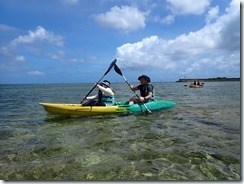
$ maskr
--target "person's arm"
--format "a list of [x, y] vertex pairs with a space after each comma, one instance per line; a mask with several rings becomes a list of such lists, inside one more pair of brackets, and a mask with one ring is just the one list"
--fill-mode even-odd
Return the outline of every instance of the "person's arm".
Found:
[[93, 95], [95, 96], [89, 96], [85, 98], [88, 100], [95, 99], [99, 96], [97, 95]]
[[101, 91], [107, 95], [112, 96], [114, 95], [114, 93], [111, 88], [106, 88], [98, 84], [97, 86]]
[[131, 90], [135, 91], [139, 89], [138, 88], [137, 86], [130, 85]]
[[144, 101], [145, 101], [149, 100], [152, 96], [152, 92], [148, 92], [150, 93], [148, 95], [144, 97]]

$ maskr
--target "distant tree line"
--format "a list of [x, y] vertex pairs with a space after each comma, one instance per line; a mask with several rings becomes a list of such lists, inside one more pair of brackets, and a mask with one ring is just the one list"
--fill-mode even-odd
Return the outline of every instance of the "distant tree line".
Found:
[[195, 80], [199, 80], [201, 82], [218, 82], [233, 81], [240, 81], [240, 78], [235, 78], [219, 77], [215, 77], [217, 78], [212, 78], [202, 79], [204, 78], [200, 79], [199, 78], [191, 79], [180, 79], [177, 81], [175, 82], [193, 82]]

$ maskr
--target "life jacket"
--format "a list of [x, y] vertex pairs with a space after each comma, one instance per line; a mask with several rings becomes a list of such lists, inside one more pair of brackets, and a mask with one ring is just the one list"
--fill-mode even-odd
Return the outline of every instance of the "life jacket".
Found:
[[154, 92], [154, 86], [150, 83], [147, 84], [150, 85], [152, 88], [152, 97], [148, 100], [150, 101], [154, 101], [155, 97]]
[[98, 92], [98, 103], [102, 105], [113, 105], [114, 103], [114, 97], [112, 96], [108, 96], [104, 95], [102, 91], [100, 89]]
[[154, 86], [150, 83], [148, 83], [145, 87], [141, 87], [143, 88], [139, 91], [141, 91], [141, 95], [145, 96], [143, 95], [147, 96], [149, 94], [148, 90], [148, 86], [150, 85], [152, 89], [152, 97], [146, 102], [153, 101], [154, 101]]

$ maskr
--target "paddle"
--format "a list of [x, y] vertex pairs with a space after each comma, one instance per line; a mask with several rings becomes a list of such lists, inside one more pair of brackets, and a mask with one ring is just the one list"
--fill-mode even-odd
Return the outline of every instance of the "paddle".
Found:
[[[117, 65], [115, 63], [114, 65], [114, 69], [116, 72], [117, 73], [122, 76], [124, 80], [125, 80], [129, 87], [131, 86], [129, 82], [127, 80], [123, 75], [121, 71]], [[142, 103], [146, 109], [148, 111], [146, 112], [152, 113], [143, 102]], [[137, 97], [139, 100], [140, 98], [136, 92], [130, 88], [134, 93]]]
[[[118, 59], [114, 59], [107, 70], [97, 83], [101, 83], [100, 82], [104, 77], [111, 69], [115, 64], [117, 60]], [[89, 96], [90, 93], [94, 90], [96, 86], [94, 85], [93, 87], [83, 99], [80, 103], [82, 104], [84, 100], [85, 100], [87, 96]]]

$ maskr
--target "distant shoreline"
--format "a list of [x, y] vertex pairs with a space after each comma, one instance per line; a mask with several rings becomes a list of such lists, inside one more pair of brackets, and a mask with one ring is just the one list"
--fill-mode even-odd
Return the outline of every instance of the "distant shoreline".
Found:
[[240, 81], [240, 78], [232, 78], [220, 77], [218, 77], [216, 78], [199, 79], [195, 78], [197, 79], [180, 79], [177, 81], [175, 82], [193, 82], [195, 80], [199, 80], [201, 82], [225, 82], [229, 81], [227, 82], [234, 81]]

